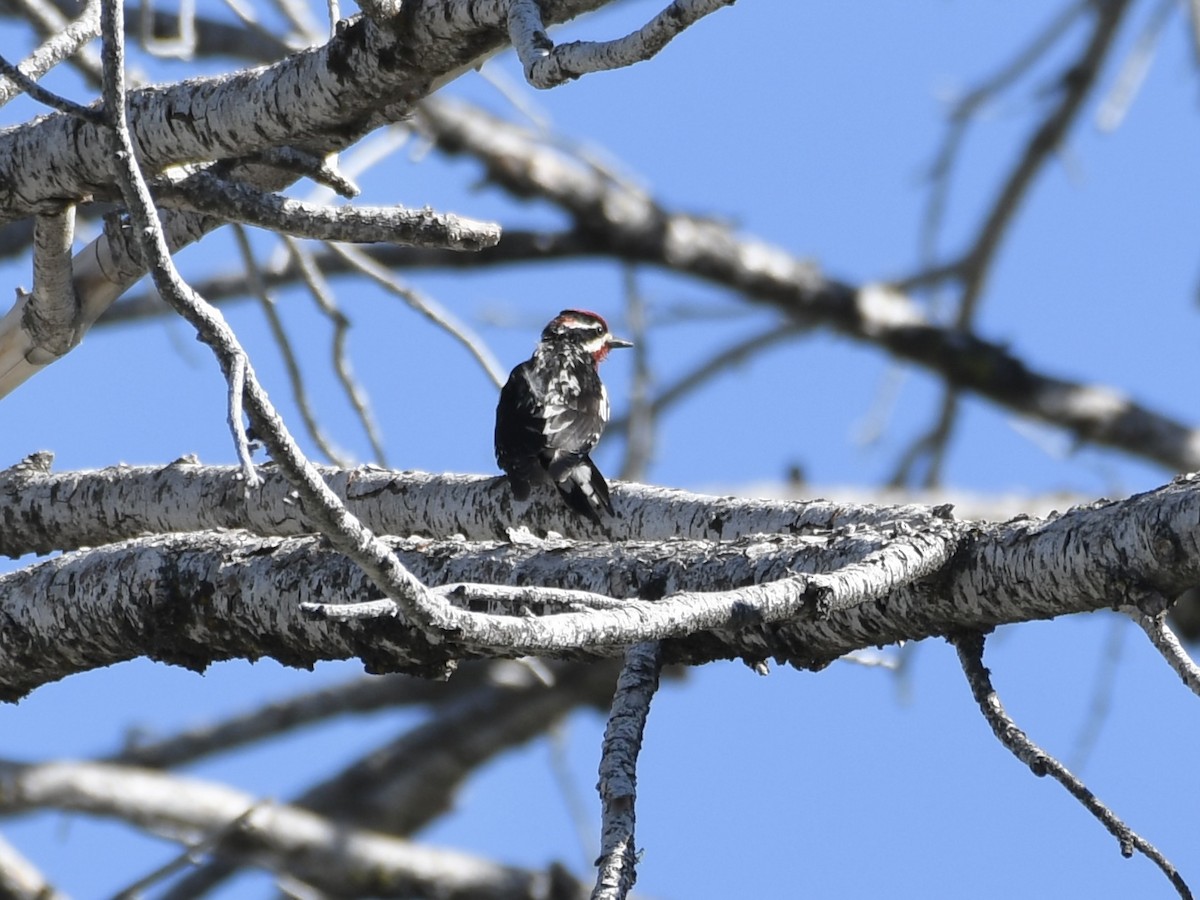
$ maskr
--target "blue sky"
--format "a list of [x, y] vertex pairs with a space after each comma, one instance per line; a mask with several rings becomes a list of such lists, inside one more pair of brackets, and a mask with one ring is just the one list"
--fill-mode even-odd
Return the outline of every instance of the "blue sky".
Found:
[[[654, 703], [640, 775], [638, 888], [653, 897], [793, 896], [1170, 897], [1168, 884], [1145, 859], [1122, 860], [1113, 839], [1052, 781], [1034, 778], [997, 743], [976, 710], [949, 645], [932, 640], [917, 647], [907, 679], [841, 662], [818, 674], [780, 670], [763, 679], [737, 664], [713, 664], [667, 685]], [[773, 3], [743, 0], [682, 35], [654, 61], [540, 93], [519, 89], [565, 136], [603, 150], [672, 208], [721, 216], [855, 284], [906, 275], [919, 267], [916, 237], [948, 102], [1006, 61], [1052, 15], [1048, 8], [985, 2]], [[1182, 421], [1195, 421], [1197, 251], [1200, 221], [1196, 66], [1182, 12], [1168, 26], [1142, 92], [1116, 132], [1100, 133], [1094, 115], [1153, 7], [1136, 6], [1085, 116], [1037, 182], [998, 258], [977, 326], [1045, 373], [1111, 385]], [[908, 371], [881, 439], [865, 446], [858, 439], [895, 367], [879, 352], [818, 331], [735, 370], [664, 416], [650, 479], [699, 491], [776, 480], [795, 462], [819, 485], [880, 483], [937, 412], [936, 382]], [[1193, 815], [1200, 797], [1190, 768], [1198, 734], [1195, 702], [1132, 625], [1100, 615], [1000, 630], [986, 653], [1002, 698], [1033, 740], [1067, 758], [1079, 743], [1111, 647], [1120, 651], [1101, 734], [1082, 774], [1100, 798], [1200, 884]], [[169, 461], [190, 452], [207, 462], [232, 462], [219, 369], [181, 322], [162, 321], [95, 333], [0, 405], [0, 466], [49, 448], [61, 469]], [[17, 706], [0, 707], [0, 755], [28, 759], [109, 753], [131, 727], [162, 733], [355, 674], [353, 662], [297, 673], [270, 662], [219, 664], [203, 676], [139, 661], [43, 687]], [[393, 467], [490, 473], [494, 388], [455, 344], [379, 292], [341, 281], [339, 298], [357, 326], [350, 339], [355, 367], [373, 397]], [[947, 463], [946, 483], [975, 491], [1119, 495], [1168, 481], [1172, 473], [1107, 451], [1074, 447], [1062, 434], [969, 399]], [[428, 831], [429, 840], [535, 866], [560, 858], [586, 874], [596, 846], [580, 847], [543, 741], [497, 761], [464, 789], [458, 810]], [[621, 327], [621, 270], [591, 262], [478, 274], [416, 273], [411, 280], [479, 329], [506, 367], [527, 357], [542, 323], [565, 305], [598, 309]], [[175, 851], [117, 826], [52, 814], [0, 825], [2, 832], [78, 897], [100, 896], [122, 887]], [[984, 114], [959, 166], [943, 248], [961, 248], [1046, 104], [1053, 77], [1078, 45], [1079, 36]], [[388, 737], [412, 717], [394, 713], [349, 721], [194, 769], [260, 795], [285, 797]], [[364, 175], [365, 203], [427, 204], [519, 228], [562, 221], [546, 204], [518, 204], [479, 183], [477, 164], [407, 152]], [[281, 311], [311, 374], [315, 404], [336, 441], [364, 460], [370, 453], [328, 370], [329, 326], [298, 293], [282, 292]], [[767, 312], [661, 330], [649, 350], [661, 385], [737, 338], [767, 327]], [[278, 356], [252, 303], [227, 308], [276, 402], [299, 433]], [[581, 713], [562, 736], [575, 788], [592, 809], [602, 717]], [[645, 271], [638, 276], [652, 313], [683, 304], [736, 308], [720, 290]], [[637, 1], [558, 31], [558, 40], [611, 36], [651, 16], [656, 5]], [[185, 275], [222, 270], [234, 257], [232, 240], [217, 234], [179, 257]], [[507, 115], [512, 110], [494, 86], [472, 73], [449, 89]], [[630, 382], [630, 361], [614, 355], [605, 374], [619, 414]], [[3, 25], [0, 46], [10, 58], [28, 50], [26, 35]], [[262, 896], [264, 881], [250, 877], [229, 887], [226, 896]], [[597, 455], [606, 472], [618, 468], [622, 447], [613, 441]], [[6, 264], [10, 285], [30, 285], [28, 264]], [[520, 74], [508, 54], [488, 66], [513, 82]], [[31, 107], [12, 103], [3, 122], [21, 121]], [[55, 86], [85, 96], [68, 75]], [[178, 62], [159, 77], [183, 77]]]

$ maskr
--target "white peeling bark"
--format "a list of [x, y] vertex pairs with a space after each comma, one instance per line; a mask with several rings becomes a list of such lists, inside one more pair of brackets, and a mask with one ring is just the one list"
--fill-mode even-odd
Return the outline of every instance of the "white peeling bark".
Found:
[[[316, 538], [260, 539], [235, 530], [144, 539], [64, 556], [0, 578], [0, 696], [11, 700], [50, 680], [139, 655], [200, 669], [215, 659], [273, 657], [288, 665], [307, 666], [320, 659], [358, 657], [373, 671], [440, 672], [460, 658], [538, 654], [568, 660], [618, 655], [631, 643], [662, 638], [667, 662], [699, 663], [723, 657], [817, 668], [855, 649], [1130, 604], [1153, 609], [1200, 579], [1200, 480], [1182, 479], [1153, 492], [1044, 519], [989, 526], [936, 519], [921, 527], [853, 528], [752, 536], [734, 541], [692, 540], [582, 543], [529, 539], [516, 543], [392, 539], [391, 545], [408, 571], [431, 587], [467, 582], [482, 586], [469, 593], [444, 592], [455, 628], [434, 645], [382, 603], [382, 616], [332, 622], [305, 615], [300, 604], [347, 604], [380, 597], [363, 573]], [[486, 584], [558, 586], [624, 600], [612, 607], [586, 610], [548, 593], [539, 606], [534, 593], [487, 595]]]
[[[471, 540], [506, 538], [510, 529], [525, 523], [540, 530], [583, 539], [660, 540], [679, 538], [726, 540], [753, 534], [796, 534], [833, 529], [906, 527], [914, 530], [949, 516], [949, 507], [881, 506], [815, 500], [787, 501], [708, 496], [641, 484], [613, 482], [612, 499], [617, 516], [600, 529], [565, 508], [556, 492], [535, 493], [527, 503], [516, 502], [502, 477], [390, 471], [366, 466], [349, 469], [320, 468], [328, 484], [373, 533], [447, 538], [459, 534]], [[112, 467], [103, 470], [51, 473], [48, 454], [0, 472], [0, 555], [14, 556], [91, 546], [146, 535], [223, 528], [243, 529], [262, 536], [292, 536], [314, 532], [286, 479], [275, 468], [258, 468], [261, 484], [247, 495], [237, 466], [205, 466], [186, 458], [162, 467]]]

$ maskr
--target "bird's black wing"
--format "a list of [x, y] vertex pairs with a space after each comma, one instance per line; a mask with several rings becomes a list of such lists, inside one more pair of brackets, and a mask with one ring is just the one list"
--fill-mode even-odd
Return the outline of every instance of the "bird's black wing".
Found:
[[501, 392], [497, 408], [494, 443], [497, 464], [507, 474], [515, 496], [519, 501], [528, 498], [531, 483], [544, 478], [544, 465], [540, 457], [545, 445], [544, 433], [546, 425], [531, 379], [534, 368], [531, 361], [526, 361], [513, 369]]

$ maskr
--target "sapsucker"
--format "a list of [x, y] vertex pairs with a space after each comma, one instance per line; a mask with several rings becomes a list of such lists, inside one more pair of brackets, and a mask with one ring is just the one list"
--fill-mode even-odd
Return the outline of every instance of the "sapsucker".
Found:
[[496, 414], [495, 453], [498, 466], [505, 472], [516, 499], [526, 500], [534, 482], [553, 482], [569, 507], [599, 523], [601, 510], [614, 514], [606, 481], [588, 455], [601, 436], [609, 417], [609, 401], [597, 368], [612, 348], [632, 347], [631, 342], [613, 337], [604, 319], [594, 312], [566, 309], [546, 325], [532, 357], [514, 368], [501, 392]]

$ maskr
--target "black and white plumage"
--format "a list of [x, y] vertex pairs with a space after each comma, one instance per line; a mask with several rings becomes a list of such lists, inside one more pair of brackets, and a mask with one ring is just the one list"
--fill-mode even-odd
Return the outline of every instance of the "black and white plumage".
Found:
[[612, 348], [631, 347], [632, 343], [613, 337], [604, 319], [594, 312], [566, 309], [546, 325], [532, 357], [514, 368], [501, 392], [496, 414], [495, 453], [498, 466], [505, 472], [516, 499], [526, 500], [534, 483], [551, 481], [571, 508], [599, 523], [601, 511], [614, 514], [606, 481], [588, 455], [598, 441], [609, 418], [609, 401], [597, 369]]

